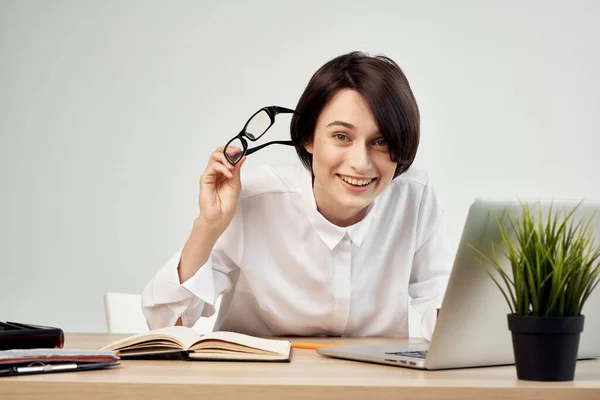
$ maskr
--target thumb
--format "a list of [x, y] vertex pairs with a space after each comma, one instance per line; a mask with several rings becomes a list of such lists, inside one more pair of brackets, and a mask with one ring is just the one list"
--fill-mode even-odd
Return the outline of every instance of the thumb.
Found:
[[233, 174], [233, 179], [234, 179], [237, 184], [238, 182], [239, 184], [240, 180], [241, 169], [246, 160], [246, 156], [244, 156], [240, 161], [238, 164], [236, 164], [232, 172]]

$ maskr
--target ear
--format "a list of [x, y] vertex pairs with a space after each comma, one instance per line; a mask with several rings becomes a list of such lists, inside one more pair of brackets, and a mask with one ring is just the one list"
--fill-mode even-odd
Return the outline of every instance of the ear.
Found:
[[308, 143], [304, 144], [304, 147], [307, 152], [312, 155], [313, 153], [313, 142], [311, 141]]

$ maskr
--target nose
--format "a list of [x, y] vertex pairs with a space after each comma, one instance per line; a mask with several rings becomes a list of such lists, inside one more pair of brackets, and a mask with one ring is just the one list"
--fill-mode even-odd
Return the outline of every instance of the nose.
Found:
[[360, 144], [356, 143], [350, 150], [348, 156], [348, 165], [358, 173], [364, 173], [368, 172], [371, 168], [372, 164], [368, 146], [364, 144]]

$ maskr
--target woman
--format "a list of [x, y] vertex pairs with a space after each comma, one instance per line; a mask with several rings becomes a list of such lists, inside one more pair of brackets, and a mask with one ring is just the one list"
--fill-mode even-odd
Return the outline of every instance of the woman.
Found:
[[[221, 147], [213, 153], [200, 180], [199, 215], [183, 248], [159, 270], [143, 291], [143, 309], [150, 329], [177, 324], [192, 326], [199, 318], [212, 316], [216, 299], [223, 295], [215, 330], [230, 330], [258, 336], [294, 335], [379, 336], [397, 337], [408, 336], [408, 296], [412, 297], [412, 304], [423, 316], [421, 334], [430, 339], [451, 267], [451, 259], [446, 243], [442, 207], [426, 173], [410, 167], [415, 157], [419, 140], [419, 111], [408, 82], [396, 63], [385, 57], [373, 57], [355, 52], [330, 60], [314, 74], [300, 99], [291, 122], [292, 140], [304, 167], [289, 168], [262, 167], [239, 176], [245, 159], [232, 166]], [[237, 150], [228, 145], [227, 154], [232, 159]]]

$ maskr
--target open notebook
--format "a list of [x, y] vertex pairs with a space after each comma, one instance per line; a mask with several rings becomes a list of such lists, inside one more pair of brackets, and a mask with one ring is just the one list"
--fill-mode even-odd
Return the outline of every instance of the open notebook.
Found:
[[185, 359], [194, 360], [261, 361], [289, 361], [291, 352], [290, 342], [285, 340], [265, 339], [237, 333], [224, 331], [214, 332], [205, 335], [201, 335], [191, 328], [182, 326], [173, 326], [152, 330], [148, 332], [134, 335], [116, 341], [105, 346], [100, 350], [118, 350], [122, 359], [134, 357], [161, 355], [172, 353], [181, 353]]

